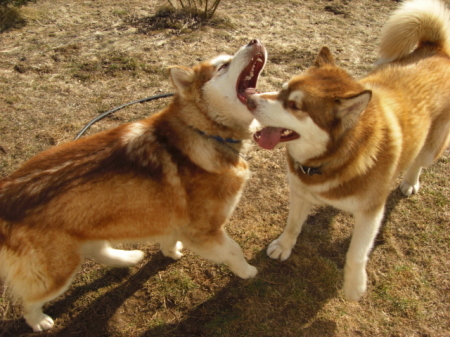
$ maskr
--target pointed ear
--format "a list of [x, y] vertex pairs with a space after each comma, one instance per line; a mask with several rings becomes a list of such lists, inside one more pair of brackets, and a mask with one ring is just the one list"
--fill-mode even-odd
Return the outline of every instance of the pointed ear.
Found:
[[364, 111], [368, 105], [371, 99], [372, 93], [370, 90], [366, 90], [350, 97], [340, 98], [337, 99], [338, 107], [337, 116], [341, 118], [343, 124], [345, 129], [348, 129], [352, 127]]
[[319, 68], [324, 66], [325, 65], [329, 65], [334, 66], [335, 64], [334, 59], [328, 47], [324, 46], [320, 51], [314, 63], [314, 66]]
[[185, 91], [192, 83], [194, 79], [194, 71], [190, 68], [178, 66], [174, 66], [169, 68], [169, 72], [171, 80], [174, 86], [179, 93], [181, 93]]

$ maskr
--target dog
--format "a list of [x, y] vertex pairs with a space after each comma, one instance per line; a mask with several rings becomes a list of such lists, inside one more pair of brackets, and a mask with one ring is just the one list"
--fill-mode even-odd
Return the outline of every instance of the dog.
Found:
[[53, 319], [43, 313], [42, 306], [61, 294], [68, 288], [84, 257], [91, 258], [106, 265], [123, 267], [135, 264], [143, 258], [144, 252], [113, 249], [109, 242], [151, 240], [159, 243], [163, 254], [174, 259], [180, 259], [183, 246], [212, 261], [226, 264], [234, 274], [244, 279], [251, 278], [257, 274], [256, 268], [248, 264], [239, 245], [226, 234], [223, 227], [239, 201], [244, 184], [249, 177], [249, 167], [244, 155], [255, 131], [252, 125], [254, 118], [246, 106], [247, 95], [255, 92], [256, 83], [268, 57], [266, 50], [259, 40], [252, 40], [233, 56], [222, 55], [192, 67], [175, 66], [168, 69], [175, 91], [174, 98], [167, 108], [141, 121], [122, 125], [107, 131], [51, 148], [37, 155], [0, 182], [0, 274], [12, 289], [13, 295], [21, 299], [27, 324], [35, 331], [49, 330], [54, 324]]
[[440, 156], [449, 144], [450, 114], [450, 14], [444, 5], [434, 0], [414, 0], [403, 3], [391, 16], [382, 30], [379, 61], [373, 71], [360, 80], [355, 80], [344, 70], [336, 65], [330, 50], [326, 46], [321, 49], [312, 66], [304, 72], [294, 76], [278, 92], [249, 95], [247, 103], [255, 117], [265, 128], [255, 133], [254, 139], [262, 148], [271, 149], [280, 143], [286, 145], [290, 196], [290, 209], [286, 227], [282, 234], [268, 246], [267, 253], [269, 257], [283, 261], [289, 257], [308, 214], [314, 204], [326, 204], [353, 214], [355, 225], [344, 268], [344, 292], [347, 300], [358, 301], [366, 290], [367, 276], [365, 270], [369, 254], [384, 214], [386, 199], [395, 180], [402, 171], [407, 170], [399, 187], [405, 196], [418, 192], [420, 171]]

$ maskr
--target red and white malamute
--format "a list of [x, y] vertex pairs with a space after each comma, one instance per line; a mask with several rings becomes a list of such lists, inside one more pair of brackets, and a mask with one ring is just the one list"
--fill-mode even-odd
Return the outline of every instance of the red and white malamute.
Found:
[[254, 93], [258, 77], [265, 64], [267, 54], [263, 45], [257, 40], [253, 40], [232, 56], [223, 55], [190, 68], [178, 66], [170, 68], [170, 74], [176, 93], [168, 107], [146, 119], [52, 148], [37, 155], [9, 176], [0, 181], [0, 272], [15, 296], [21, 298], [26, 321], [34, 331], [48, 330], [54, 325], [53, 319], [42, 312], [42, 305], [66, 291], [85, 256], [107, 265], [127, 267], [143, 259], [143, 252], [112, 249], [109, 242], [152, 240], [159, 243], [164, 255], [177, 259], [181, 257], [182, 244], [202, 256], [218, 263], [224, 263], [240, 278], [251, 278], [257, 274], [256, 268], [248, 264], [240, 247], [225, 232], [223, 226], [234, 210], [249, 174], [248, 165], [243, 155], [254, 131], [251, 127], [254, 118], [246, 106], [247, 94]]
[[418, 192], [420, 172], [442, 154], [450, 141], [450, 15], [445, 6], [436, 0], [414, 0], [405, 2], [392, 15], [382, 31], [380, 57], [377, 67], [362, 80], [355, 80], [344, 70], [337, 66], [328, 48], [324, 47], [318, 55], [313, 66], [306, 71], [292, 78], [279, 92], [251, 95], [248, 99], [248, 106], [261, 124], [268, 127], [256, 132], [254, 139], [264, 148], [271, 149], [281, 142], [286, 145], [290, 191], [290, 210], [286, 227], [281, 236], [269, 245], [267, 252], [271, 258], [284, 260], [288, 258], [311, 208], [315, 204], [327, 204], [352, 213], [355, 219], [355, 226], [345, 265], [344, 290], [347, 300], [359, 300], [366, 289], [366, 263], [384, 213], [385, 203], [394, 180], [406, 169], [400, 188], [406, 196]]

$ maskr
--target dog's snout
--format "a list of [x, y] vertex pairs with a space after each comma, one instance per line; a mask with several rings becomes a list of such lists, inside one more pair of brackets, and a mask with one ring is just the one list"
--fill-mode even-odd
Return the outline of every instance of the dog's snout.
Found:
[[251, 46], [255, 44], [259, 44], [260, 43], [258, 39], [253, 39], [249, 42], [248, 46]]

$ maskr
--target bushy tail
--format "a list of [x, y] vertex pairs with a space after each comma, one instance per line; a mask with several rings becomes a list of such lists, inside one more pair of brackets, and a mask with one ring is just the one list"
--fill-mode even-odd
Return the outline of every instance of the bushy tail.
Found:
[[387, 63], [398, 59], [408, 55], [417, 44], [426, 42], [434, 45], [450, 55], [450, 13], [447, 9], [444, 4], [437, 0], [410, 0], [404, 2], [391, 16], [383, 28], [382, 32], [380, 48], [380, 58], [377, 64]]

